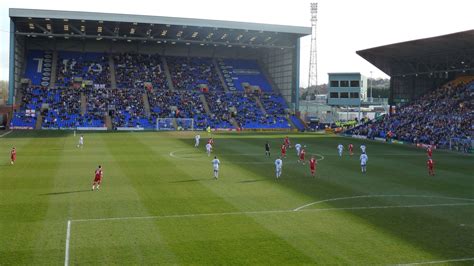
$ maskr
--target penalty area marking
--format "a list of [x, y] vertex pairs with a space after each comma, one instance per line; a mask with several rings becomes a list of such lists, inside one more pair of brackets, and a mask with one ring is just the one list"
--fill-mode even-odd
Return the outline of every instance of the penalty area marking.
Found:
[[[177, 153], [179, 153], [187, 151], [195, 151], [195, 149], [188, 148], [190, 149], [184, 149], [173, 151], [169, 153], [169, 156], [178, 159], [182, 159], [187, 160], [204, 162], [207, 161], [205, 158], [198, 158], [200, 157], [191, 158], [178, 156]], [[232, 163], [247, 164], [272, 164], [275, 162], [271, 161], [262, 162], [242, 161], [231, 161]], [[246, 153], [242, 154], [235, 153], [231, 154], [223, 154], [229, 156], [229, 155], [234, 156], [243, 156], [262, 155], [262, 156], [265, 154], [257, 153]], [[310, 154], [319, 158], [315, 160], [317, 161], [321, 161], [325, 159], [325, 156], [315, 153], [314, 154]], [[192, 153], [192, 155], [201, 155], [201, 153]], [[292, 163], [292, 161], [288, 161], [290, 162], [285, 162], [288, 163]], [[203, 154], [207, 154], [204, 151]], [[208, 157], [211, 158], [212, 156]]]
[[[296, 211], [292, 210], [285, 209], [287, 210], [268, 210], [252, 211], [230, 212], [205, 213], [185, 214], [168, 215], [152, 216], [139, 216], [117, 217], [98, 218], [76, 219], [68, 220], [72, 223], [81, 222], [106, 221], [135, 220], [159, 219], [182, 218], [202, 217], [217, 216], [243, 215], [264, 214], [293, 213]], [[383, 209], [402, 208], [419, 208], [430, 207], [463, 206], [467, 206], [474, 205], [474, 202], [470, 203], [448, 203], [428, 204], [406, 205], [385, 205], [375, 206], [353, 207], [324, 208], [316, 209], [311, 209], [301, 210], [297, 213], [308, 212], [325, 212], [330, 211], [353, 210]]]
[[419, 262], [413, 263], [399, 264], [395, 264], [395, 266], [403, 266], [420, 265], [439, 264], [444, 263], [455, 262], [474, 261], [474, 257], [470, 258], [461, 258], [457, 259], [441, 260], [435, 261]]
[[3, 137], [13, 132], [13, 130], [11, 130], [7, 132], [0, 135], [0, 137]]
[[[69, 259], [70, 255], [69, 252], [70, 246], [71, 228], [73, 222], [83, 222], [106, 221], [138, 220], [157, 219], [184, 218], [202, 217], [219, 216], [240, 215], [272, 214], [283, 213], [295, 213], [295, 210], [264, 210], [260, 211], [253, 211], [231, 212], [211, 213], [170, 215], [154, 216], [141, 216], [119, 217], [100, 218], [78, 219], [72, 219], [67, 221], [67, 226], [65, 250], [65, 266], [69, 266]], [[463, 206], [474, 205], [474, 202], [470, 203], [456, 203], [434, 204], [410, 205], [394, 205], [376, 206], [358, 207], [336, 208], [309, 209], [298, 211], [298, 213], [320, 212], [329, 211], [359, 210], [404, 208], [423, 208], [436, 207]], [[432, 264], [435, 262], [424, 262], [426, 263], [404, 264], [407, 265], [428, 264]], [[464, 198], [450, 198], [453, 199], [462, 199]], [[473, 199], [463, 199], [465, 200], [474, 200]], [[441, 199], [445, 197], [437, 197]]]
[[336, 201], [349, 199], [368, 198], [392, 197], [401, 197], [422, 198], [430, 198], [445, 199], [458, 200], [473, 201], [474, 203], [474, 199], [467, 198], [447, 197], [440, 196], [420, 195], [358, 195], [360, 196], [342, 197], [338, 198], [334, 198], [318, 201], [309, 203], [293, 209], [293, 211], [298, 211], [310, 206], [322, 203]]

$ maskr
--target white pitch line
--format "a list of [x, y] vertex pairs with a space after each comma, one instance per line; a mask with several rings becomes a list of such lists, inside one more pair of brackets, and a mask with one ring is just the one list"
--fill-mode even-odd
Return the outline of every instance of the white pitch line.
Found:
[[71, 220], [68, 220], [67, 225], [66, 241], [65, 246], [65, 260], [64, 265], [67, 266], [69, 265], [69, 250], [70, 240], [71, 224]]
[[[137, 220], [156, 219], [179, 218], [203, 217], [216, 216], [239, 215], [267, 214], [282, 213], [294, 213], [294, 210], [264, 210], [262, 211], [251, 211], [235, 212], [231, 212], [192, 214], [171, 215], [155, 216], [140, 216], [118, 217], [100, 218], [80, 219], [76, 219], [70, 221], [72, 222], [80, 222], [103, 221], [126, 220]], [[302, 212], [316, 212], [333, 211], [356, 210], [380, 209], [403, 208], [415, 208], [432, 207], [455, 206], [463, 206], [474, 205], [474, 201], [473, 203], [456, 203], [434, 204], [410, 205], [400, 205], [370, 206], [362, 207], [330, 208], [312, 209], [299, 211]]]
[[13, 130], [11, 130], [1, 135], [0, 136], [1, 137], [3, 137], [13, 132]]
[[470, 258], [463, 258], [457, 259], [443, 260], [435, 261], [421, 262], [402, 264], [394, 264], [397, 266], [403, 266], [418, 265], [435, 264], [445, 263], [452, 262], [457, 262], [470, 261], [474, 261], [474, 257]]
[[419, 195], [359, 195], [361, 196], [342, 197], [338, 198], [334, 198], [313, 202], [309, 203], [293, 209], [293, 211], [298, 211], [307, 207], [318, 204], [322, 203], [349, 199], [366, 198], [388, 197], [403, 197], [424, 198], [433, 198], [444, 199], [461, 200], [474, 201], [474, 199], [467, 198], [445, 197], [441, 196]]

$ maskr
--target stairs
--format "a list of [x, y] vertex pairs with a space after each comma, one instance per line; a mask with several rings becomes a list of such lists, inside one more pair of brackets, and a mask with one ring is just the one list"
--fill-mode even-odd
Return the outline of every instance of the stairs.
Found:
[[173, 126], [175, 129], [176, 131], [178, 128], [178, 124], [177, 126], [176, 118], [173, 118], [172, 121]]
[[[306, 129], [307, 129], [306, 123], [303, 122], [299, 117], [292, 115], [287, 115], [287, 121], [289, 122], [292, 127], [292, 129], [296, 129], [297, 130], [302, 131]], [[295, 121], [291, 118], [294, 117]]]
[[144, 110], [147, 117], [149, 117], [151, 113], [150, 106], [147, 93], [146, 92], [142, 94], [142, 97], [144, 106]]
[[55, 86], [55, 83], [57, 79], [57, 71], [58, 57], [58, 53], [57, 51], [53, 51], [53, 56], [52, 61], [50, 83], [49, 87], [52, 88], [56, 87]]
[[36, 128], [37, 130], [42, 129], [42, 116], [41, 112], [37, 112], [37, 118], [35, 126], [35, 130]]
[[165, 75], [167, 80], [168, 86], [170, 90], [175, 90], [174, 83], [173, 85], [172, 79], [167, 62], [165, 57], [162, 57], [162, 64], [164, 69], [162, 70], [165, 71]]
[[290, 115], [287, 115], [286, 117], [288, 122], [291, 126], [291, 129], [297, 129], [297, 127], [292, 120]]
[[109, 68], [110, 72], [111, 86], [112, 89], [116, 89], [117, 87], [116, 77], [115, 72], [116, 74], [114, 60], [112, 55], [109, 55]]
[[110, 116], [111, 115], [106, 114], [105, 117], [105, 123], [108, 130], [112, 130], [112, 120]]
[[202, 94], [201, 93], [200, 98], [202, 103], [207, 115], [210, 116], [212, 114], [209, 107], [206, 99], [204, 95]]
[[257, 105], [261, 110], [264, 115], [267, 115], [267, 113], [262, 103], [261, 102], [259, 97], [255, 96], [254, 97], [255, 101]]
[[234, 118], [230, 118], [229, 121], [237, 130], [239, 128], [239, 124], [237, 122]]
[[87, 99], [84, 93], [81, 93], [80, 102], [81, 100], [81, 115], [84, 115], [86, 113], [87, 107]]
[[216, 59], [214, 57], [213, 62], [214, 66], [216, 71], [218, 75], [222, 85], [226, 93], [227, 92], [229, 91], [226, 81], [225, 83], [225, 81], [224, 77], [221, 71], [220, 70], [219, 65]]

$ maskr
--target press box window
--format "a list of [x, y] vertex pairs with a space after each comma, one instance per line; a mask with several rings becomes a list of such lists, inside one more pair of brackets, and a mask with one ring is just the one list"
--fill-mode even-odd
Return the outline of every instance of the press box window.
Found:
[[330, 98], [339, 98], [339, 96], [337, 92], [331, 92], [330, 94]]
[[350, 86], [353, 87], [359, 87], [360, 82], [357, 80], [353, 80], [351, 81], [350, 82]]
[[339, 81], [335, 80], [333, 80], [332, 82], [331, 80], [330, 86], [333, 87], [339, 87]]
[[341, 92], [340, 94], [340, 98], [349, 98], [349, 93], [347, 92]]
[[351, 98], [359, 98], [359, 93], [357, 92], [351, 92], [350, 95]]
[[349, 81], [345, 80], [347, 81], [340, 81], [340, 87], [349, 87]]

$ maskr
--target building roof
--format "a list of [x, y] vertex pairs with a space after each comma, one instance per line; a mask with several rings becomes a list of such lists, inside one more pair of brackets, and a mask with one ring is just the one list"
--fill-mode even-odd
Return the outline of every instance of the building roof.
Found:
[[295, 39], [311, 34], [311, 27], [292, 26], [216, 20], [170, 17], [104, 13], [68, 11], [40, 10], [30, 9], [17, 9], [11, 8], [9, 12], [10, 16], [16, 27], [16, 34], [38, 37], [98, 38], [111, 39], [154, 40], [184, 42], [204, 42], [254, 46], [282, 47], [292, 45]]
[[368, 49], [357, 51], [356, 53], [371, 63], [390, 76], [431, 73], [450, 71], [455, 71], [466, 70], [474, 66], [474, 30], [459, 32], [440, 36], [397, 43]]

